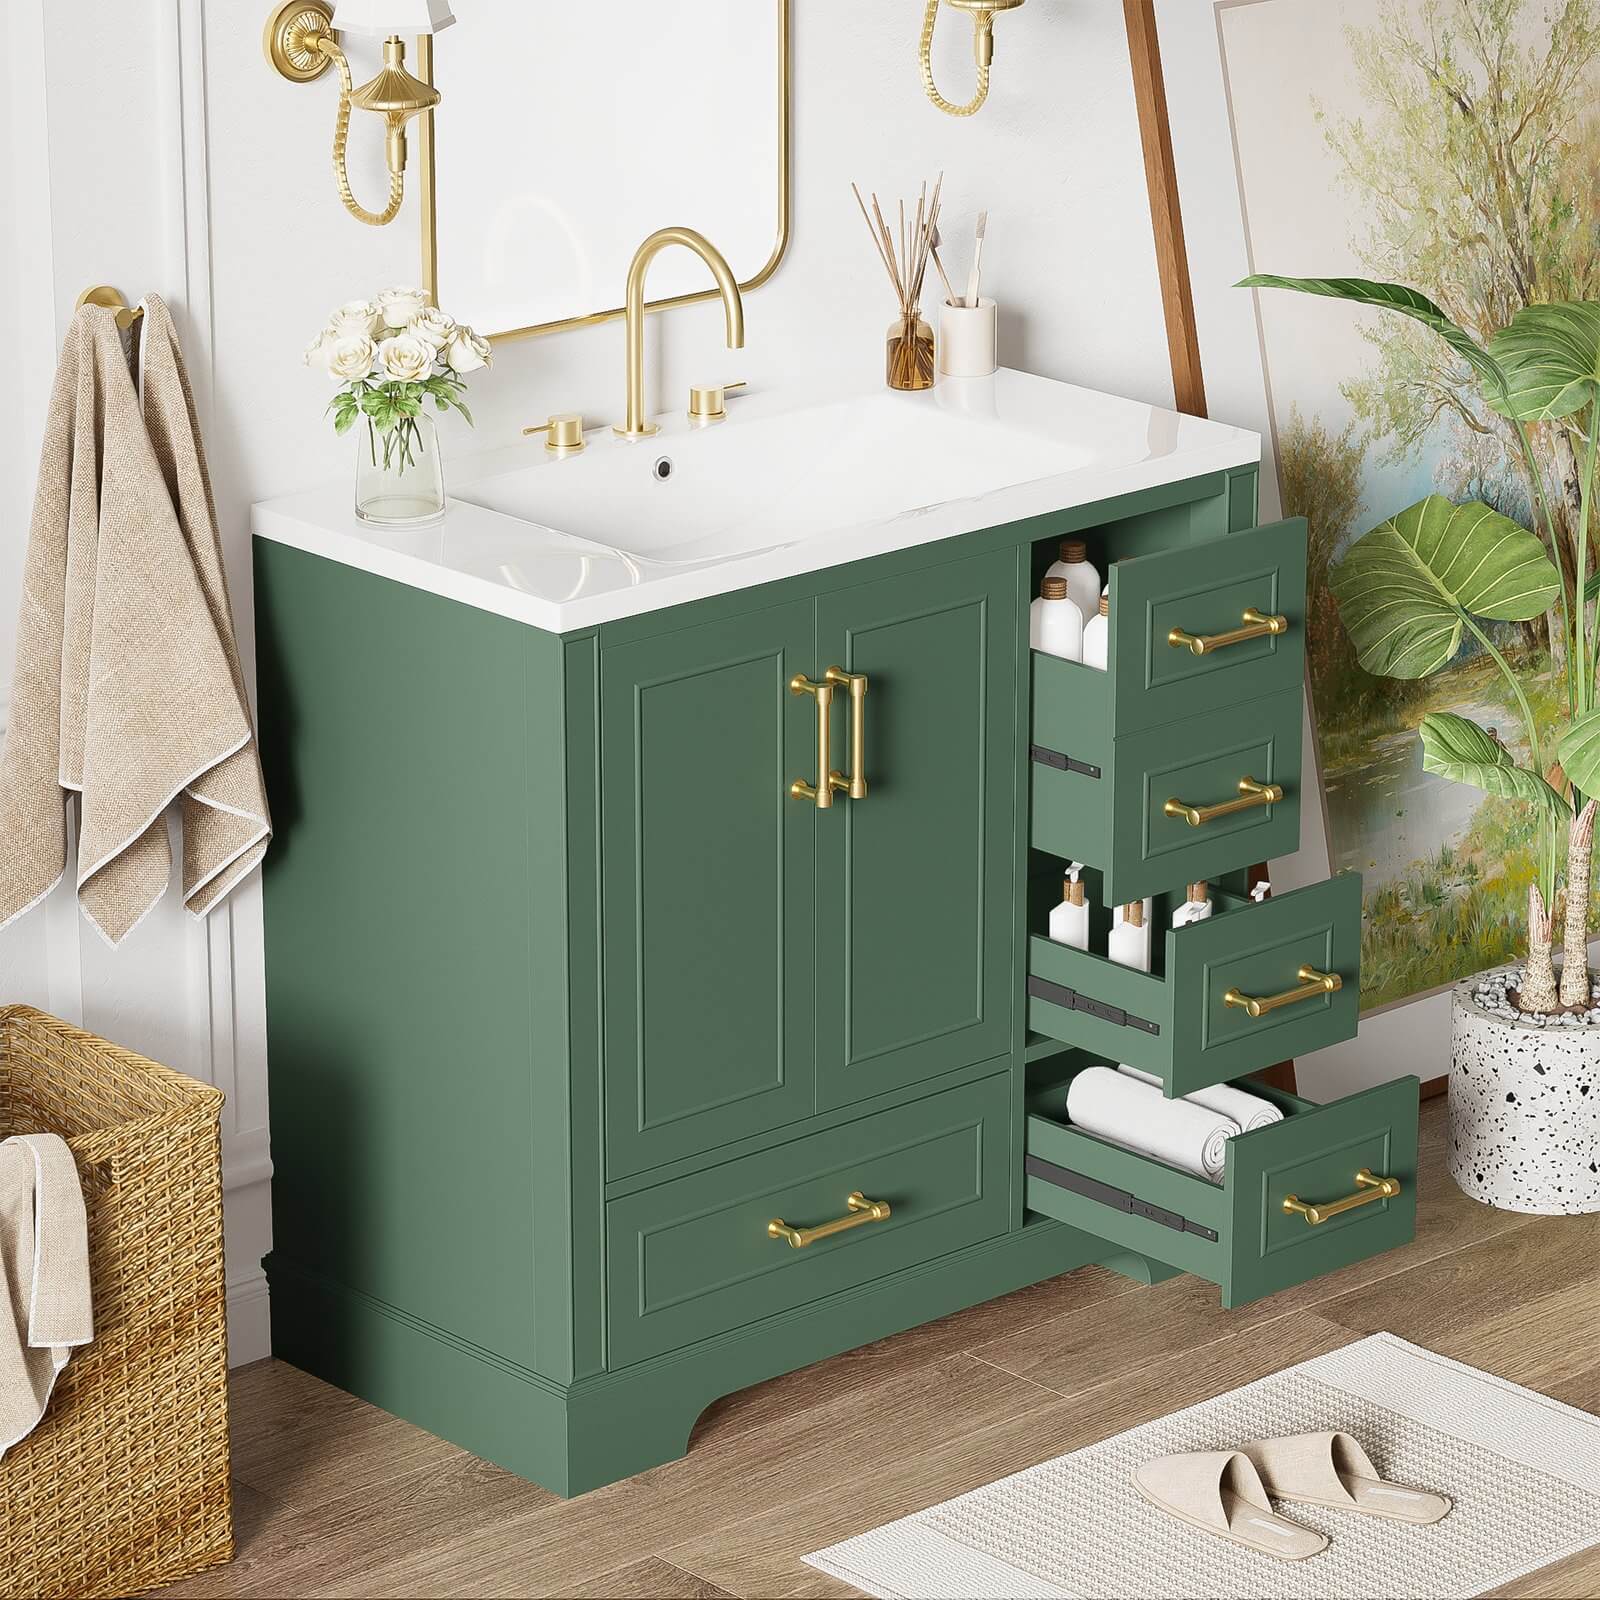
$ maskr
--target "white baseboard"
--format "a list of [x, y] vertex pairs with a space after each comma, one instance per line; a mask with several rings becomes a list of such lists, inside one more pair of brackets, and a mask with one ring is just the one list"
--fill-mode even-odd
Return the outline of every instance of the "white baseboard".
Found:
[[264, 1133], [261, 1139], [243, 1138], [225, 1161], [225, 1218], [229, 1365], [236, 1367], [267, 1357], [271, 1351], [269, 1288], [261, 1263], [271, 1247], [271, 1166], [265, 1155]]
[[239, 1367], [268, 1357], [271, 1353], [270, 1303], [268, 1284], [264, 1273], [260, 1269], [236, 1282], [229, 1280], [227, 1292], [228, 1358], [230, 1367]]

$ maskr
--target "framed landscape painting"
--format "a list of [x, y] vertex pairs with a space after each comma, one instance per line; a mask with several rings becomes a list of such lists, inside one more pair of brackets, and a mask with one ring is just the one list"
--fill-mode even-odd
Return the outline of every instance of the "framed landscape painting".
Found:
[[[1357, 662], [1328, 589], [1329, 573], [1353, 538], [1429, 493], [1484, 501], [1528, 526], [1530, 489], [1470, 369], [1418, 324], [1324, 299], [1231, 287], [1247, 272], [1372, 278], [1416, 287], [1482, 342], [1528, 302], [1600, 296], [1600, 0], [1157, 0], [1191, 285], [1211, 415], [1260, 426], [1265, 437], [1264, 513], [1305, 516], [1310, 528], [1307, 672], [1330, 866], [1363, 873], [1362, 1010], [1390, 1007], [1516, 957], [1534, 868], [1535, 826], [1528, 808], [1425, 773], [1416, 728], [1425, 712], [1450, 709], [1492, 728], [1519, 759], [1526, 757], [1520, 722], [1488, 657], [1468, 649], [1449, 670], [1418, 683], [1368, 676]], [[1539, 685], [1551, 639], [1544, 622], [1501, 625], [1495, 643]], [[1557, 506], [1575, 474], [1568, 439], [1553, 428], [1534, 443]], [[1542, 722], [1556, 722], [1554, 704], [1534, 707]]]

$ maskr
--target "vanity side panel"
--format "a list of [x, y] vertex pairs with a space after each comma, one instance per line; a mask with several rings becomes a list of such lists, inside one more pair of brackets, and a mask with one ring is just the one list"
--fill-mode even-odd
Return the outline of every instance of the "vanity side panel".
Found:
[[[383, 1349], [357, 1335], [360, 1302], [522, 1367], [535, 1365], [533, 1128], [536, 1043], [565, 1035], [563, 996], [529, 977], [551, 953], [535, 927], [534, 906], [564, 904], [544, 846], [534, 859], [540, 821], [558, 838], [562, 818], [527, 815], [544, 802], [529, 776], [551, 753], [533, 746], [531, 629], [280, 545], [256, 542], [261, 739], [276, 831], [264, 876], [275, 1248], [267, 1263], [282, 1331], [276, 1352], [396, 1409], [404, 1409]], [[317, 1285], [318, 1321], [293, 1304], [305, 1284]], [[550, 684], [559, 685], [558, 641], [550, 639]]]
[[604, 1143], [601, 1090], [601, 1008], [598, 637], [592, 632], [560, 641], [529, 628], [529, 828], [531, 853], [544, 867], [533, 874], [531, 916], [534, 927], [534, 1084], [535, 1308], [539, 1372], [564, 1384], [604, 1369]]
[[1241, 532], [1259, 523], [1259, 468], [1256, 464], [1231, 470], [1227, 475], [1226, 505], [1227, 509], [1225, 532]]

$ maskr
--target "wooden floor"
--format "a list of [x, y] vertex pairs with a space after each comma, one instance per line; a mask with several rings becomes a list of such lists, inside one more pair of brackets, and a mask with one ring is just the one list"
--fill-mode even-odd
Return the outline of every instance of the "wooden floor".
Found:
[[[1465, 1199], [1445, 1173], [1443, 1101], [1425, 1104], [1418, 1235], [1413, 1245], [1230, 1314], [1218, 1309], [1216, 1288], [1187, 1276], [1145, 1289], [1100, 1268], [1087, 1268], [734, 1395], [705, 1413], [686, 1458], [568, 1503], [280, 1363], [264, 1362], [235, 1374], [233, 1404], [239, 1558], [232, 1566], [161, 1592], [173, 1596], [297, 1596], [842, 1597], [856, 1592], [800, 1562], [810, 1551], [1383, 1329], [1588, 1410], [1600, 1412], [1600, 1218], [1531, 1219], [1492, 1211]], [[1552, 1599], [1600, 1595], [1600, 1556], [1592, 1551], [1496, 1593]]]

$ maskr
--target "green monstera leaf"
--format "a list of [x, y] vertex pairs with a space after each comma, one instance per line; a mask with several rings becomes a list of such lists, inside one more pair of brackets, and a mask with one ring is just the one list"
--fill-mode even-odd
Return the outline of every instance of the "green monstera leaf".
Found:
[[1447, 316], [1441, 308], [1419, 292], [1402, 285], [1355, 278], [1301, 278], [1259, 273], [1242, 279], [1235, 287], [1274, 287], [1333, 298], [1373, 308], [1392, 310], [1416, 320], [1440, 336], [1478, 374], [1487, 395], [1499, 397], [1507, 388], [1507, 377], [1496, 357]]
[[1516, 765], [1508, 751], [1476, 724], [1456, 713], [1427, 713], [1420, 724], [1424, 771], [1473, 786], [1492, 796], [1525, 801], [1541, 809], [1551, 820], [1558, 821], [1571, 816], [1566, 802], [1542, 776]]
[[1561, 738], [1557, 749], [1562, 768], [1577, 790], [1586, 795], [1600, 794], [1600, 711], [1592, 711], [1576, 718]]
[[1587, 407], [1600, 395], [1600, 302], [1565, 302], [1526, 306], [1490, 342], [1490, 352], [1506, 375], [1507, 390], [1502, 398], [1491, 392], [1488, 398], [1503, 415], [1525, 422], [1559, 420]]
[[1462, 612], [1493, 620], [1529, 620], [1543, 614], [1559, 592], [1559, 575], [1537, 538], [1513, 521], [1479, 502], [1458, 506], [1440, 496], [1430, 496], [1375, 527], [1355, 542], [1331, 573], [1330, 586], [1361, 663], [1368, 672], [1405, 679], [1423, 678], [1451, 661], [1461, 647]]

